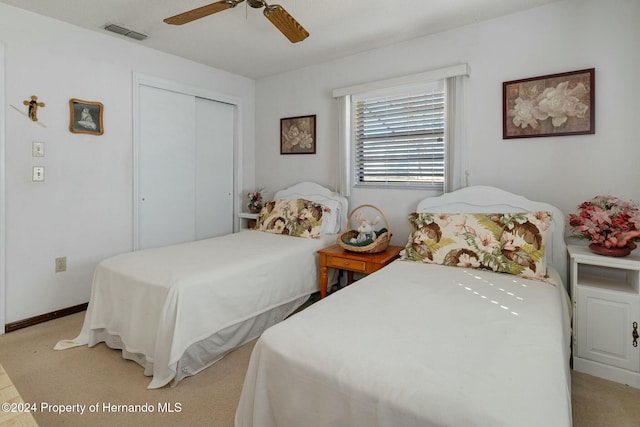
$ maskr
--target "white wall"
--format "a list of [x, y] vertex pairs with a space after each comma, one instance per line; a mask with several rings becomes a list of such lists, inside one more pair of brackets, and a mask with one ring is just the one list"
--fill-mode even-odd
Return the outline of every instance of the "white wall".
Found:
[[[337, 155], [337, 105], [330, 95], [334, 88], [410, 74], [466, 61], [472, 67], [465, 100], [470, 183], [494, 185], [554, 204], [569, 214], [579, 202], [599, 193], [611, 193], [640, 202], [639, 174], [640, 146], [636, 124], [640, 122], [639, 91], [640, 41], [640, 3], [636, 0], [566, 0], [543, 7], [260, 80], [254, 81], [148, 49], [141, 44], [81, 29], [0, 3], [0, 42], [5, 44], [5, 130], [6, 175], [2, 177], [6, 190], [6, 262], [4, 274], [6, 285], [6, 322], [12, 322], [88, 301], [92, 271], [101, 258], [132, 249], [132, 73], [137, 72], [242, 98], [244, 104], [242, 152], [243, 182], [266, 187], [268, 195], [283, 187], [305, 179], [336, 188], [335, 167]], [[502, 140], [501, 82], [510, 80], [596, 67], [596, 135]], [[371, 202], [382, 209], [390, 221], [395, 243], [403, 244], [408, 231], [406, 216], [429, 191], [383, 190], [354, 190], [350, 206]], [[279, 118], [317, 114], [317, 155], [279, 155]], [[105, 134], [101, 137], [68, 133], [70, 97], [102, 102], [105, 106]], [[19, 106], [33, 94], [47, 104], [38, 114], [46, 129], [34, 124], [9, 106]], [[31, 183], [31, 166], [46, 166], [46, 183]], [[46, 158], [31, 158], [32, 140], [46, 141]], [[54, 274], [54, 258], [68, 256], [68, 272]]]
[[[0, 130], [6, 137], [6, 272], [6, 303], [6, 323], [12, 322], [89, 301], [92, 274], [97, 262], [105, 257], [132, 249], [132, 108], [133, 72], [140, 73], [239, 98], [243, 105], [243, 122], [239, 125], [242, 137], [243, 181], [253, 184], [255, 81], [142, 47], [144, 43], [139, 44], [105, 34], [86, 30], [15, 8], [0, 3], [0, 42], [5, 44], [6, 129]], [[104, 106], [104, 136], [73, 134], [68, 131], [70, 98], [102, 102]], [[32, 122], [13, 109], [11, 105], [26, 111], [22, 101], [35, 94], [46, 106], [37, 115], [46, 128]], [[31, 182], [31, 170], [34, 165], [46, 166], [46, 183]], [[31, 142], [35, 140], [45, 142], [46, 154], [44, 158], [31, 158]], [[54, 273], [54, 258], [67, 256], [67, 272]], [[238, 191], [237, 198], [242, 198], [244, 191]]]
[[[520, 13], [391, 46], [312, 67], [259, 80], [256, 86], [256, 159], [256, 184], [272, 191], [302, 179], [311, 180], [336, 188], [335, 169], [337, 150], [337, 104], [331, 97], [332, 89], [429, 70], [458, 63], [469, 63], [472, 76], [467, 80], [465, 108], [470, 184], [495, 185], [530, 198], [554, 204], [567, 214], [574, 211], [580, 202], [601, 193], [612, 193], [620, 197], [640, 201], [640, 141], [638, 137], [640, 81], [637, 76], [640, 65], [640, 2], [636, 0], [567, 0]], [[592, 67], [596, 68], [596, 135], [502, 140], [502, 82]], [[428, 192], [413, 190], [387, 190], [355, 189], [350, 200], [351, 208], [369, 202], [381, 208], [391, 223], [393, 243], [404, 244], [409, 231], [406, 216]], [[317, 155], [283, 156], [279, 155], [279, 118], [317, 113]]]

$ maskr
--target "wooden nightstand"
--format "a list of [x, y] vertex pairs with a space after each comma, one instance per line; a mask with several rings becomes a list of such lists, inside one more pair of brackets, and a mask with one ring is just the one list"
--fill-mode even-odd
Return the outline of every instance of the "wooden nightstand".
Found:
[[399, 257], [399, 252], [405, 248], [400, 246], [389, 245], [385, 251], [378, 253], [369, 254], [365, 253], [350, 252], [337, 245], [335, 245], [317, 251], [320, 257], [320, 276], [319, 281], [320, 293], [320, 297], [323, 298], [327, 295], [327, 268], [334, 268], [348, 271], [347, 280], [347, 286], [353, 282], [353, 272], [368, 274], [375, 272]]

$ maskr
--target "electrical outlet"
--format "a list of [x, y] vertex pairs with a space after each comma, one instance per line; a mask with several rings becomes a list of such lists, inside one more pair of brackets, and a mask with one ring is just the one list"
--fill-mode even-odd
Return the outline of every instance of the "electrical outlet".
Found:
[[55, 259], [55, 272], [57, 273], [66, 271], [67, 261], [66, 257], [60, 257]]

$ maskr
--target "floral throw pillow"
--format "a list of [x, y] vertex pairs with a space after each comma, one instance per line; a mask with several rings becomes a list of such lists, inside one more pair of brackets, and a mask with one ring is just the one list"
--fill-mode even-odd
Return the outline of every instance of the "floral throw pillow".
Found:
[[278, 234], [284, 234], [297, 237], [314, 238], [318, 238], [321, 232], [323, 213], [330, 209], [322, 205], [305, 199], [278, 199], [264, 204], [260, 214], [257, 230]]
[[536, 280], [546, 280], [545, 244], [551, 222], [551, 212], [542, 211], [521, 213], [459, 214], [413, 213], [408, 216], [412, 229], [402, 259], [444, 265], [477, 268], [512, 274]]

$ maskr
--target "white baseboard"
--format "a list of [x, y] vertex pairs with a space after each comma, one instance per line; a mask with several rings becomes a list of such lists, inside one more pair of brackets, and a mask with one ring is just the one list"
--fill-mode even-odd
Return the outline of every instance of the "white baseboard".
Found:
[[586, 373], [601, 378], [628, 385], [640, 389], [640, 373], [626, 370], [585, 359], [577, 357], [573, 357], [573, 369], [576, 371]]

